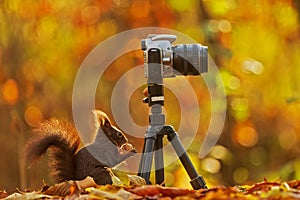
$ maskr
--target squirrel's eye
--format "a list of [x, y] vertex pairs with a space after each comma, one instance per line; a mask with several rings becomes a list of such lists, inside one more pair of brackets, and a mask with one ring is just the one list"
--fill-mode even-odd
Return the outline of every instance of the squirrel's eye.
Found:
[[124, 135], [120, 132], [118, 132], [117, 135], [118, 137], [122, 137]]

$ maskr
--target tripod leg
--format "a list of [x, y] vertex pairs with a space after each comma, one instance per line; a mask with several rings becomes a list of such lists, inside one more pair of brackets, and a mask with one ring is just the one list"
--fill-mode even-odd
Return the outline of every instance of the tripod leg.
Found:
[[145, 179], [147, 184], [151, 184], [150, 179], [151, 166], [152, 166], [153, 153], [155, 142], [155, 138], [151, 137], [149, 137], [145, 139], [144, 150], [140, 163], [140, 167], [139, 172], [138, 174], [143, 178]]
[[191, 180], [190, 182], [192, 186], [195, 190], [198, 189], [206, 189], [207, 187], [205, 182], [202, 176], [198, 175], [198, 174], [192, 163], [187, 154], [182, 144], [179, 139], [178, 135], [173, 129], [172, 132], [168, 134], [168, 139], [171, 143], [181, 162], [188, 174]]
[[155, 158], [155, 172], [156, 184], [158, 184], [164, 186], [164, 167], [163, 152], [163, 148], [162, 150], [163, 144], [163, 135], [159, 135], [158, 134], [156, 143]]
[[[136, 175], [141, 176], [143, 165], [144, 160], [143, 162], [144, 158], [145, 146], [145, 144], [144, 144], [141, 156], [141, 160], [139, 164], [138, 174]], [[146, 139], [143, 141], [146, 143]]]

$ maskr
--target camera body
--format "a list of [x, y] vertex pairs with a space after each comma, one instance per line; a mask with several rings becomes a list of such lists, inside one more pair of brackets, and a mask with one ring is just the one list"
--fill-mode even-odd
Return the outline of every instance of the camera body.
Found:
[[174, 77], [177, 75], [185, 75], [183, 76], [192, 75], [196, 76], [208, 71], [208, 48], [199, 44], [180, 44], [172, 46], [172, 43], [178, 38], [174, 35], [160, 34], [159, 35], [153, 34], [149, 34], [146, 39], [141, 40], [141, 48], [144, 52], [144, 74], [146, 78], [150, 78], [159, 79], [169, 77]]

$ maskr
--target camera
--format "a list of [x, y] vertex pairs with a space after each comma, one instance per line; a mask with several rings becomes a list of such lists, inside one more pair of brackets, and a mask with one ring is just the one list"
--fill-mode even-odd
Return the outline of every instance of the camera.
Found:
[[[203, 46], [199, 44], [180, 44], [172, 46], [172, 43], [178, 38], [174, 35], [160, 34], [159, 35], [153, 34], [149, 34], [146, 39], [141, 40], [141, 48], [144, 52], [144, 74], [146, 78], [150, 76], [173, 77], [177, 75], [185, 75], [183, 76], [192, 75], [196, 76], [208, 71], [208, 50], [207, 46]], [[158, 74], [157, 69], [153, 69], [151, 68], [161, 67]]]

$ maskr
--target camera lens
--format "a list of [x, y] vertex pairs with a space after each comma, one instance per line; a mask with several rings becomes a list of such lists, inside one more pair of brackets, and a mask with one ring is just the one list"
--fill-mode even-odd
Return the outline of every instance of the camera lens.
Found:
[[207, 46], [203, 46], [199, 44], [180, 44], [172, 47], [173, 53], [173, 64], [174, 74], [187, 76], [188, 75], [199, 75], [208, 71], [208, 50]]

